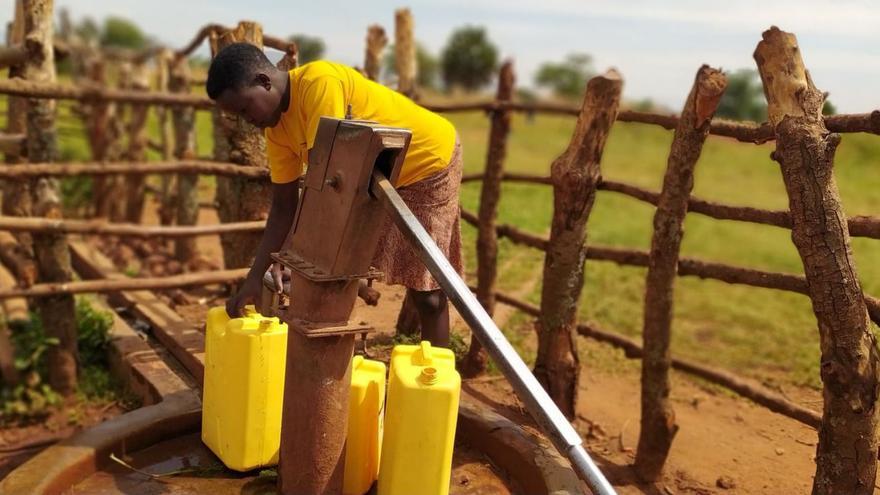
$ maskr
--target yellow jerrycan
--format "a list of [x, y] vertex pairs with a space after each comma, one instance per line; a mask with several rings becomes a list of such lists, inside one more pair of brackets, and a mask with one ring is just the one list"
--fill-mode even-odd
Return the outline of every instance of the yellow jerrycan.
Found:
[[378, 495], [447, 495], [449, 488], [455, 431], [457, 420], [461, 381], [455, 366], [455, 355], [448, 349], [432, 348], [429, 342], [423, 341], [419, 346], [403, 345], [396, 346], [392, 353], [389, 377], [383, 442], [378, 484]]
[[243, 317], [230, 319], [223, 306], [209, 309], [206, 324], [202, 427], [202, 441], [231, 469], [241, 471], [277, 464], [280, 445], [281, 419], [287, 340], [287, 326], [275, 317], [263, 317], [251, 306], [246, 306]]
[[[206, 326], [202, 429], [202, 440], [229, 469], [245, 471], [277, 464], [280, 444], [288, 326], [274, 317], [263, 317], [248, 305], [243, 318], [230, 319], [223, 306], [209, 309]], [[344, 495], [364, 495], [377, 478], [379, 464], [385, 396], [385, 363], [354, 356], [352, 363], [348, 432], [344, 473]]]
[[386, 365], [382, 362], [364, 359], [363, 356], [355, 356], [352, 361], [351, 386], [349, 398], [349, 414], [344, 473], [343, 495], [364, 495], [378, 478], [385, 400]]

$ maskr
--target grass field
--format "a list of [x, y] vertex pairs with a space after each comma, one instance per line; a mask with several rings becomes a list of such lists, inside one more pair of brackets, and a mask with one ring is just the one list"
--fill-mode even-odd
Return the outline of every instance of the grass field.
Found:
[[[742, 373], [772, 383], [818, 386], [818, 335], [809, 300], [802, 295], [682, 277], [676, 285], [672, 353]], [[695, 196], [728, 204], [785, 210], [788, 203], [778, 166], [769, 157], [773, 144], [757, 146], [710, 136], [696, 169]], [[682, 255], [766, 270], [801, 273], [801, 264], [787, 230], [767, 226], [716, 220], [691, 213], [686, 221]], [[641, 333], [645, 269], [591, 261], [586, 265], [586, 281], [580, 307], [580, 319], [597, 321], [601, 326], [637, 338]], [[673, 132], [649, 125], [616, 123], [612, 131], [602, 160], [603, 176], [659, 191]], [[880, 136], [846, 134], [838, 151], [835, 170], [847, 215], [878, 213], [880, 205]], [[567, 146], [574, 124], [574, 117], [537, 116], [531, 121], [520, 115], [514, 117], [505, 170], [547, 175], [551, 161]], [[600, 192], [588, 224], [588, 243], [644, 249], [650, 246], [653, 207], [612, 192]], [[504, 184], [498, 220], [538, 234], [547, 234], [552, 213], [552, 190], [548, 185]], [[501, 241], [499, 289], [539, 303], [542, 253], [529, 249]], [[465, 172], [478, 172], [484, 167], [489, 121], [481, 112], [449, 115], [459, 131], [464, 148]], [[880, 253], [874, 240], [853, 239], [853, 248], [863, 287], [869, 293], [880, 296]], [[69, 102], [60, 105], [60, 155], [64, 160], [88, 159], [87, 147], [80, 123], [71, 115]], [[198, 112], [198, 155], [210, 156], [212, 145], [209, 112]], [[518, 316], [509, 321], [506, 330], [514, 342], [523, 342], [532, 326], [527, 318]], [[475, 229], [463, 224], [468, 272], [475, 271]], [[461, 199], [464, 207], [476, 212], [479, 195], [479, 183], [464, 184]], [[604, 361], [593, 345], [584, 360], [618, 366], [619, 360]], [[152, 136], [158, 137], [156, 116], [152, 112], [149, 123]], [[526, 359], [532, 359], [532, 349], [522, 348]], [[213, 185], [213, 179], [203, 179], [203, 187]]]
[[[808, 297], [797, 294], [688, 278], [677, 279], [672, 353], [729, 369], [772, 383], [820, 386], [818, 333]], [[774, 145], [751, 145], [710, 136], [697, 167], [694, 194], [703, 198], [735, 205], [787, 209], [787, 199], [778, 165], [768, 157]], [[802, 273], [802, 265], [787, 230], [768, 226], [716, 220], [693, 213], [687, 217], [682, 255], [767, 270]], [[619, 266], [606, 262], [588, 261], [579, 317], [636, 338], [641, 334], [645, 269]], [[673, 133], [651, 125], [616, 123], [612, 131], [602, 161], [604, 178], [625, 181], [659, 191]], [[866, 135], [845, 135], [836, 157], [836, 174], [847, 215], [878, 213], [880, 209], [880, 138]], [[653, 207], [612, 192], [600, 192], [588, 224], [588, 243], [645, 249], [650, 246]], [[566, 146], [573, 130], [574, 118], [537, 116], [532, 123], [519, 115], [514, 119], [506, 164], [507, 171], [549, 174], [549, 164]], [[504, 184], [498, 220], [538, 234], [548, 234], [552, 210], [552, 189], [547, 185]], [[515, 292], [522, 284], [540, 278], [542, 253], [502, 241], [500, 289]], [[478, 172], [484, 167], [489, 120], [479, 114], [450, 116], [462, 135], [466, 172]], [[853, 249], [864, 289], [871, 294], [880, 294], [880, 252], [875, 240], [853, 239]], [[480, 184], [472, 183], [463, 187], [462, 203], [465, 208], [476, 211]], [[475, 229], [465, 226], [469, 271], [475, 269]], [[530, 331], [530, 323], [519, 317], [507, 331], [513, 334]], [[540, 280], [527, 293], [527, 300], [540, 301]], [[597, 356], [586, 356], [585, 360], [596, 361]]]

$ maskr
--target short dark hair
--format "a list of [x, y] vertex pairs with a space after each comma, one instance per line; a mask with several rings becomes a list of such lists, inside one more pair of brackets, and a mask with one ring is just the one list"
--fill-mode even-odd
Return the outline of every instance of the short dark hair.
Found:
[[270, 69], [274, 67], [261, 49], [249, 43], [240, 42], [231, 44], [221, 49], [211, 62], [206, 83], [206, 89], [208, 96], [215, 101], [226, 89], [237, 90], [251, 83], [259, 71]]

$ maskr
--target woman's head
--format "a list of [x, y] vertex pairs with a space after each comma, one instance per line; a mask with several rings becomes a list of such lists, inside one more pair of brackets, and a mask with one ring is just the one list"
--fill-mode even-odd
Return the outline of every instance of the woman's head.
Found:
[[206, 88], [209, 97], [217, 102], [221, 109], [240, 116], [255, 126], [261, 128], [272, 127], [277, 124], [286, 103], [282, 101], [286, 87], [280, 83], [286, 81], [287, 75], [275, 68], [260, 48], [248, 43], [235, 43], [222, 48], [214, 58], [209, 69]]

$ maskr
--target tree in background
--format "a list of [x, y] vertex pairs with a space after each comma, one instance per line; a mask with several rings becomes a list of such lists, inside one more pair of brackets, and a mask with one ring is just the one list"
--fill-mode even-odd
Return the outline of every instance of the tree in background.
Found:
[[[423, 44], [417, 42], [416, 47], [417, 81], [417, 85], [421, 88], [438, 89], [439, 85], [439, 61]], [[392, 44], [386, 48], [386, 53], [383, 59], [383, 79], [387, 81], [396, 78], [396, 63], [394, 45]]]
[[89, 17], [84, 17], [77, 25], [74, 29], [75, 33], [81, 38], [86, 41], [95, 41], [99, 39], [101, 35], [101, 29], [95, 20]]
[[738, 120], [747, 120], [759, 122], [765, 121], [767, 117], [767, 107], [762, 85], [757, 71], [750, 69], [741, 69], [728, 75], [728, 84], [716, 111], [716, 116]]
[[131, 21], [120, 17], [107, 17], [104, 22], [100, 37], [101, 46], [137, 49], [141, 49], [145, 47], [149, 44], [149, 39], [141, 30], [138, 26]]
[[[823, 106], [822, 114], [827, 116], [834, 115], [837, 113], [836, 107], [831, 101], [826, 99]], [[827, 99], [827, 94], [826, 97]]]
[[300, 65], [308, 63], [319, 59], [323, 57], [325, 50], [325, 43], [321, 38], [300, 34], [289, 36], [288, 40], [296, 43], [298, 48], [298, 61]]
[[586, 53], [569, 54], [563, 62], [559, 63], [548, 62], [541, 65], [535, 77], [536, 86], [550, 88], [556, 96], [568, 99], [578, 99], [583, 97], [587, 82], [595, 73], [592, 64], [592, 57]]
[[488, 38], [485, 28], [474, 26], [465, 26], [454, 31], [441, 55], [441, 63], [443, 79], [447, 88], [458, 86], [470, 91], [478, 89], [490, 82], [498, 64], [498, 51]]
[[627, 106], [631, 109], [636, 111], [645, 112], [653, 112], [657, 110], [655, 102], [650, 98], [644, 98], [632, 102], [628, 102]]
[[[767, 118], [767, 107], [762, 84], [757, 71], [750, 69], [740, 69], [728, 75], [728, 85], [723, 95], [716, 112], [716, 116], [738, 120], [746, 120], [758, 122], [764, 122]], [[831, 102], [826, 100], [822, 111], [824, 115], [832, 115], [836, 114], [836, 108]]]

